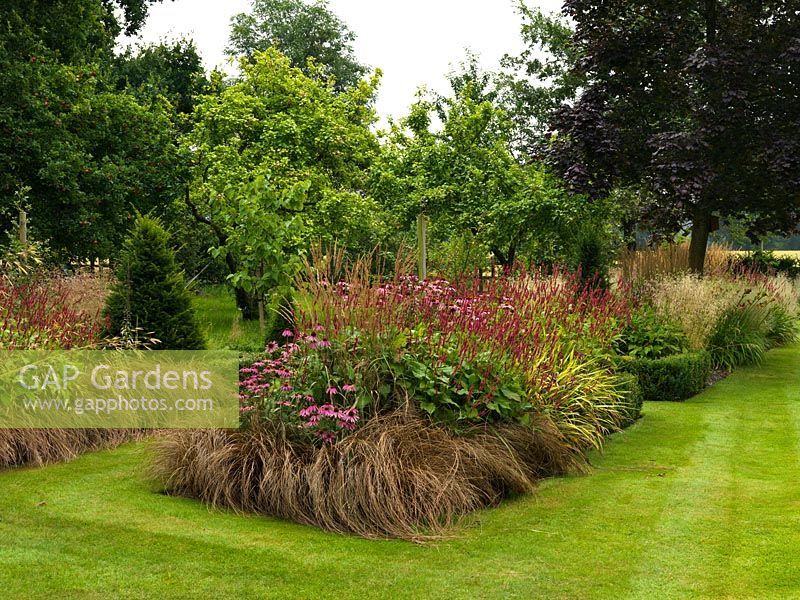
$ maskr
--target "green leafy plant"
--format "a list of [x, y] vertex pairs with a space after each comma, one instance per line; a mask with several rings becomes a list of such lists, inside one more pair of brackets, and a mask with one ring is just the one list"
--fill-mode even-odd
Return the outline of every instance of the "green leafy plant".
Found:
[[769, 250], [754, 250], [753, 252], [732, 258], [731, 261], [732, 266], [767, 274], [783, 274], [793, 278], [800, 275], [800, 261], [795, 258], [787, 256], [780, 256]]
[[447, 340], [444, 344], [440, 343], [441, 334], [428, 336], [423, 327], [412, 334], [399, 356], [390, 366], [393, 375], [410, 400], [415, 401], [433, 420], [454, 425], [479, 422], [513, 422], [529, 424], [532, 405], [528, 399], [523, 373], [510, 371], [492, 361], [492, 354], [487, 351], [478, 353], [468, 360], [463, 357], [455, 340]]
[[619, 369], [636, 375], [645, 401], [683, 401], [699, 393], [707, 384], [712, 368], [711, 354], [705, 352], [679, 354], [656, 359], [623, 357], [619, 362]]
[[720, 368], [731, 369], [742, 364], [757, 364], [762, 361], [769, 346], [770, 321], [775, 309], [763, 292], [754, 292], [747, 290], [740, 295], [738, 301], [726, 309], [719, 318], [709, 338], [707, 347], [712, 357], [714, 365]]
[[648, 307], [634, 312], [629, 323], [614, 342], [615, 349], [619, 354], [636, 358], [644, 358], [655, 359], [681, 353], [688, 349], [688, 340], [679, 325]]

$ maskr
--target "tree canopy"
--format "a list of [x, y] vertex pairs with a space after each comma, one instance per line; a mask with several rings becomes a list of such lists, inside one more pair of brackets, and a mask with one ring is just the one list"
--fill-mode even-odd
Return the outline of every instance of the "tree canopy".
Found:
[[255, 290], [263, 295], [287, 278], [295, 264], [291, 259], [311, 240], [335, 242], [354, 250], [369, 250], [377, 241], [381, 231], [379, 206], [366, 194], [368, 168], [380, 149], [370, 127], [376, 118], [371, 106], [379, 79], [379, 74], [336, 95], [329, 80], [307, 76], [274, 48], [254, 55], [252, 61], [243, 61], [241, 79], [218, 94], [202, 96], [195, 107], [193, 129], [183, 140], [183, 150], [192, 162], [193, 175], [188, 202], [197, 219], [215, 228], [217, 253], [226, 254], [233, 284], [247, 292]]
[[[322, 75], [333, 80], [335, 90], [341, 91], [357, 84], [369, 70], [356, 59], [352, 46], [355, 35], [329, 8], [327, 0], [253, 0], [252, 12], [239, 14], [232, 18], [230, 41], [228, 51], [231, 55], [253, 57], [255, 53], [272, 47], [277, 49], [289, 59], [291, 66], [302, 69], [307, 74]], [[309, 65], [309, 60], [322, 68]]]
[[[92, 38], [105, 39], [104, 10], [100, 2], [83, 2], [86, 12], [78, 19], [67, 14], [59, 20], [49, 4], [40, 8], [65, 28], [46, 28], [28, 5], [17, 7], [4, 5], [0, 25], [0, 147], [0, 197], [4, 198], [2, 220], [8, 230], [15, 196], [22, 187], [29, 188], [29, 209], [31, 231], [63, 260], [109, 258], [115, 254], [131, 224], [135, 209], [147, 211], [163, 203], [179, 191], [175, 177], [177, 158], [169, 106], [157, 100], [144, 105], [130, 95], [111, 89], [104, 75], [103, 54]], [[76, 37], [61, 35], [71, 27]]]
[[[512, 153], [510, 136], [513, 126], [505, 112], [488, 100], [480, 80], [470, 79], [468, 70], [465, 76], [454, 78], [454, 95], [434, 101], [420, 99], [403, 122], [395, 127], [380, 159], [373, 168], [373, 190], [376, 197], [407, 227], [421, 213], [434, 219], [434, 228], [452, 235], [466, 231], [490, 251], [501, 265], [510, 266], [524, 254], [542, 260], [550, 260], [569, 245], [578, 222], [588, 216], [581, 198], [571, 198], [539, 163], [519, 164]], [[441, 129], [433, 126], [434, 115], [441, 120]]]
[[573, 190], [600, 195], [619, 185], [643, 185], [652, 193], [644, 214], [651, 227], [676, 231], [690, 222], [692, 226], [691, 267], [701, 272], [708, 236], [715, 217], [746, 218], [753, 237], [771, 231], [791, 231], [800, 216], [800, 106], [797, 99], [800, 88], [800, 15], [783, 1], [707, 0], [703, 3], [666, 0], [651, 2], [567, 0], [564, 9], [576, 25], [575, 43], [581, 57], [573, 71], [587, 81], [577, 102], [564, 106], [551, 125], [558, 138], [553, 149], [553, 161]]

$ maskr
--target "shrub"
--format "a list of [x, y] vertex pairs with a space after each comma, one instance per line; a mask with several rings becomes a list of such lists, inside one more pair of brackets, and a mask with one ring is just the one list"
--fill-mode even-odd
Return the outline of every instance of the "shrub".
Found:
[[770, 277], [750, 271], [738, 271], [721, 276], [700, 278], [693, 275], [666, 278], [652, 283], [645, 294], [658, 310], [680, 325], [687, 337], [691, 350], [710, 349], [715, 357], [715, 363], [728, 368], [748, 362], [758, 362], [770, 345], [792, 341], [797, 338], [798, 293], [792, 283], [784, 276]]
[[119, 335], [126, 329], [136, 329], [149, 333], [159, 341], [158, 349], [203, 349], [205, 345], [192, 308], [190, 292], [186, 288], [184, 277], [176, 262], [174, 253], [169, 244], [169, 236], [156, 218], [139, 216], [123, 249], [117, 275], [118, 281], [107, 300], [105, 314], [108, 319], [108, 334]]
[[612, 258], [610, 248], [610, 242], [601, 224], [586, 224], [581, 229], [575, 242], [575, 260], [582, 282], [607, 288], [609, 276], [609, 270]]
[[623, 426], [628, 426], [640, 418], [644, 399], [644, 395], [637, 376], [632, 373], [626, 373], [625, 372], [617, 374], [618, 387], [622, 392], [627, 404], [629, 408], [625, 415]]
[[287, 517], [336, 531], [414, 539], [439, 533], [466, 511], [495, 503], [510, 493], [528, 491], [537, 478], [582, 468], [587, 449], [601, 447], [604, 437], [628, 423], [638, 411], [638, 400], [630, 385], [610, 370], [613, 340], [630, 317], [626, 296], [584, 285], [576, 275], [533, 273], [504, 277], [477, 291], [471, 282], [419, 281], [398, 269], [393, 279], [383, 280], [374, 274], [385, 272], [363, 261], [343, 270], [337, 256], [317, 257], [297, 285], [295, 329], [282, 332], [286, 344], [270, 343], [266, 354], [242, 370], [242, 431], [236, 432], [175, 433], [159, 448], [158, 474], [168, 490], [225, 506]]
[[742, 364], [757, 364], [763, 360], [769, 345], [769, 335], [776, 308], [769, 303], [765, 294], [747, 290], [739, 297], [738, 301], [727, 308], [717, 321], [708, 341], [708, 348], [715, 366], [720, 368], [731, 369]]
[[615, 349], [619, 354], [638, 358], [661, 358], [686, 351], [688, 347], [688, 340], [680, 326], [650, 308], [646, 307], [633, 313], [631, 320], [615, 341]]
[[773, 251], [756, 250], [744, 255], [734, 256], [730, 261], [733, 268], [743, 269], [758, 272], [764, 274], [781, 274], [793, 278], [800, 276], [800, 261], [794, 257], [776, 255]]
[[636, 375], [645, 401], [683, 401], [699, 393], [706, 385], [710, 375], [712, 366], [710, 353], [704, 352], [696, 352], [675, 355], [657, 359], [637, 358], [620, 358], [619, 365], [622, 370]]

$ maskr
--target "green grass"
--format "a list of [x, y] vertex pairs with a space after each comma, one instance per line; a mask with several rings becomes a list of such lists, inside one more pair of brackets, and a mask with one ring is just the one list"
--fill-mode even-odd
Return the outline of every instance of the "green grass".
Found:
[[215, 285], [201, 288], [199, 293], [194, 299], [194, 306], [201, 329], [211, 349], [228, 349], [250, 351], [258, 351], [264, 348], [264, 339], [257, 321], [242, 321], [231, 292], [223, 285]]
[[160, 496], [141, 474], [147, 448], [141, 444], [86, 456], [70, 464], [0, 473], [0, 597], [5, 598], [483, 598], [799, 598], [800, 592], [800, 346], [770, 352], [762, 368], [745, 368], [689, 402], [646, 404], [644, 420], [611, 440], [603, 456], [593, 456], [594, 471], [587, 476], [547, 480], [535, 494], [474, 515], [453, 540], [425, 547], [397, 541], [371, 541], [334, 535], [279, 520], [212, 511], [191, 500]]

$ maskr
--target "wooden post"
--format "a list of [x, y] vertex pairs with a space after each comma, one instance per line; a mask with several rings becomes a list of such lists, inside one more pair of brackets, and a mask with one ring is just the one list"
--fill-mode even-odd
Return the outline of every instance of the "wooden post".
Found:
[[[266, 334], [266, 330], [265, 311], [263, 294], [259, 294], [258, 305], [258, 314], [260, 330], [261, 335], [263, 336]], [[258, 270], [257, 275], [259, 279], [263, 276], [263, 260], [260, 265]]]
[[427, 278], [427, 218], [421, 213], [417, 218], [417, 235], [418, 257], [418, 275], [420, 280], [423, 280]]
[[21, 209], [19, 211], [19, 241], [23, 246], [27, 246], [28, 243], [27, 238], [27, 215], [25, 210]]

